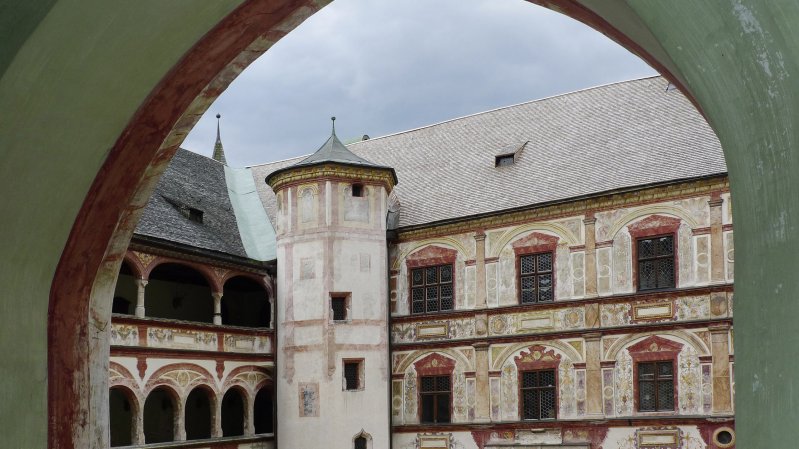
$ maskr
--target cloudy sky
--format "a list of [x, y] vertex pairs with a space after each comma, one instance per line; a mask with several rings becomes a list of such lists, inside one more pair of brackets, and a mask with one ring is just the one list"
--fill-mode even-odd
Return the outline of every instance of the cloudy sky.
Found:
[[303, 23], [245, 70], [213, 104], [181, 146], [210, 157], [215, 139], [217, 113], [222, 114], [222, 137], [228, 163], [236, 168], [312, 153], [328, 138], [330, 131], [330, 117], [335, 114], [337, 133], [344, 142], [358, 139], [364, 134], [377, 137], [499, 107], [604, 84], [656, 74], [648, 65], [601, 34], [569, 18], [521, 0], [336, 0]]

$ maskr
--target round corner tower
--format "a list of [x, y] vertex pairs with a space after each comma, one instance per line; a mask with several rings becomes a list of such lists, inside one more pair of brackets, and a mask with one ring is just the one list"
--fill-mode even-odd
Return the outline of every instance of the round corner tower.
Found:
[[387, 259], [386, 223], [389, 194], [398, 180], [393, 168], [376, 165], [353, 154], [337, 139], [334, 128], [332, 135], [317, 152], [297, 164], [273, 172], [265, 179], [275, 192], [277, 205], [277, 283], [278, 369], [276, 384], [278, 405], [277, 434], [279, 447], [298, 449], [321, 447], [349, 448], [365, 446], [373, 449], [389, 447], [390, 433]]

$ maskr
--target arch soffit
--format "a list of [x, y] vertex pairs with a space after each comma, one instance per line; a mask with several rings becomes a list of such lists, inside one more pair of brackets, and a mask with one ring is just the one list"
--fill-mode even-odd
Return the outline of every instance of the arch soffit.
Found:
[[147, 401], [150, 397], [152, 393], [156, 390], [160, 389], [165, 391], [172, 401], [173, 408], [176, 413], [181, 409], [183, 402], [179, 393], [177, 389], [172, 385], [167, 384], [163, 384], [155, 385], [153, 388], [148, 390], [144, 396], [143, 406], [145, 406]]
[[455, 361], [457, 371], [458, 365], [465, 367], [463, 371], [472, 371], [473, 368], [469, 360], [462, 354], [455, 350], [440, 348], [442, 349], [430, 350], [421, 350], [415, 351], [403, 360], [396, 371], [398, 373], [404, 373], [410, 369], [412, 369], [413, 364], [425, 357], [436, 354], [446, 357]]
[[127, 265], [132, 271], [134, 276], [139, 279], [143, 279], [144, 275], [145, 268], [142, 264], [140, 260], [129, 250], [124, 253], [122, 263]]
[[663, 331], [658, 331], [639, 333], [632, 335], [628, 335], [613, 343], [603, 358], [605, 360], [616, 360], [622, 350], [632, 345], [652, 336], [666, 337], [670, 337], [693, 348], [701, 355], [710, 355], [710, 350], [704, 342], [697, 336], [689, 332], [678, 330], [667, 330]]
[[187, 268], [192, 269], [200, 273], [205, 280], [212, 292], [222, 292], [222, 284], [211, 268], [194, 262], [160, 256], [159, 256], [149, 264], [147, 268], [142, 274], [143, 278], [149, 279], [152, 272], [159, 266], [166, 264], [173, 264], [180, 265]]
[[576, 349], [567, 344], [557, 341], [536, 341], [532, 342], [519, 343], [505, 348], [499, 355], [496, 360], [492, 360], [492, 370], [498, 370], [509, 363], [513, 364], [515, 357], [528, 350], [532, 347], [537, 345], [549, 349], [553, 349], [571, 362], [579, 362], [583, 360], [582, 355], [578, 353]]
[[245, 405], [254, 403], [255, 395], [250, 391], [251, 387], [244, 382], [239, 380], [236, 380], [230, 384], [226, 385], [226, 388], [219, 392], [220, 405], [224, 398], [227, 394], [233, 392], [237, 392], [240, 396], [242, 400]]
[[655, 205], [647, 206], [633, 210], [616, 221], [610, 230], [607, 235], [611, 239], [615, 239], [616, 235], [625, 227], [635, 221], [637, 221], [651, 215], [665, 215], [679, 218], [687, 224], [693, 229], [700, 227], [699, 223], [692, 217], [689, 212], [682, 208], [676, 206]]
[[[232, 386], [238, 386], [247, 390], [248, 395], [255, 396], [260, 389], [267, 385], [271, 385], [273, 381], [272, 373], [269, 368], [263, 366], [251, 365], [245, 365], [233, 369], [226, 377], [222, 387], [222, 394], [226, 393]], [[240, 376], [243, 374], [249, 374], [253, 373], [255, 382], [249, 382]]]
[[271, 289], [269, 288], [268, 283], [265, 276], [260, 276], [253, 273], [249, 273], [241, 271], [229, 270], [223, 275], [219, 281], [222, 289], [220, 291], [224, 292], [224, 289], [227, 282], [234, 278], [240, 277], [245, 278], [254, 282], [260, 286], [268, 296]]
[[459, 255], [465, 259], [470, 259], [475, 256], [460, 242], [454, 238], [446, 237], [440, 237], [416, 242], [400, 254], [400, 256], [396, 258], [392, 267], [393, 270], [399, 270], [404, 260], [412, 254], [429, 246], [443, 246], [458, 251]]
[[137, 414], [143, 401], [136, 390], [135, 390], [128, 385], [122, 384], [109, 384], [109, 390], [117, 390], [121, 391], [124, 396], [130, 403], [132, 410]]
[[[176, 392], [184, 392], [187, 394], [198, 386], [204, 386], [212, 391], [216, 394], [219, 391], [210, 372], [201, 366], [191, 363], [178, 363], [167, 365], [155, 371], [148, 380], [145, 387], [145, 396], [149, 395], [152, 391], [160, 386], [168, 386], [174, 390], [179, 397], [181, 396]], [[166, 376], [172, 372], [191, 371], [201, 374], [199, 378], [187, 379], [186, 383], [182, 384], [176, 378]]]
[[510, 229], [504, 232], [495, 245], [490, 248], [490, 254], [486, 257], [498, 257], [504, 248], [514, 240], [525, 234], [533, 232], [538, 232], [555, 235], [567, 244], [571, 246], [579, 244], [579, 239], [571, 231], [564, 227], [553, 223], [533, 223], [518, 226]]
[[[110, 361], [109, 364], [109, 389], [117, 387], [125, 388], [131, 391], [139, 400], [142, 399], [141, 392], [141, 387], [136, 377], [126, 368], [118, 362]], [[115, 371], [119, 375], [117, 376], [113, 375]]]

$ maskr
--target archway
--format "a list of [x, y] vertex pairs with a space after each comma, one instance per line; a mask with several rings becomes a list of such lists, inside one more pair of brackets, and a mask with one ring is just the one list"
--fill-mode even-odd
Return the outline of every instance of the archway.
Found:
[[271, 322], [271, 307], [266, 289], [259, 283], [247, 277], [239, 276], [229, 279], [224, 286], [221, 308], [222, 318], [222, 323], [226, 325], [267, 328]]
[[145, 298], [145, 308], [147, 316], [152, 317], [209, 323], [213, 323], [214, 305], [210, 287], [205, 277], [198, 271], [188, 266], [174, 263], [163, 263], [154, 268], [150, 273]]
[[176, 413], [177, 409], [176, 404], [176, 396], [169, 390], [165, 387], [159, 387], [152, 391], [148, 396], [145, 402], [143, 413], [143, 424], [144, 428], [145, 444], [174, 441], [175, 437]]
[[138, 414], [135, 400], [130, 391], [122, 387], [112, 387], [109, 392], [109, 413], [110, 447], [127, 446], [134, 444], [136, 428], [134, 424]]
[[185, 424], [186, 439], [191, 440], [212, 438], [212, 414], [215, 407], [213, 407], [212, 394], [207, 388], [201, 386], [193, 389], [186, 399], [186, 403], [184, 409], [185, 416], [184, 420]]
[[[47, 426], [52, 447], [99, 447], [108, 436], [92, 427], [107, 411], [102, 347], [107, 344], [98, 331], [110, 315], [110, 306], [88, 305], [92, 295], [110, 296], [120, 250], [125, 247], [136, 213], [180, 133], [232, 78], [237, 69], [216, 76], [251, 44], [252, 54], [243, 55], [234, 65], [239, 69], [317, 7], [290, 1], [223, 2], [187, 16], [182, 6], [168, 2], [115, 5], [97, 3], [78, 19], [62, 0], [39, 0], [13, 6], [8, 16], [21, 18], [4, 29], [1, 96], [11, 104], [1, 122], [17, 126], [14, 133], [2, 133], [0, 145], [6, 149], [2, 190], [6, 193], [9, 243], [2, 249], [14, 269], [0, 270], [7, 297], [44, 297], [51, 279], [50, 309], [34, 303], [3, 319], [3, 330], [16, 337], [2, 344], [4, 354], [24, 353], [18, 372], [1, 388], [6, 404], [33, 397], [30, 409], [7, 422], [9, 443], [24, 447], [42, 447]], [[799, 235], [792, 230], [799, 217], [799, 197], [795, 193], [799, 166], [794, 118], [797, 106], [797, 30], [791, 25], [799, 19], [799, 7], [792, 2], [657, 2], [538, 0], [548, 6], [591, 24], [653, 63], [696, 100], [726, 147], [736, 210], [747, 211], [735, 222], [738, 251], [749, 256], [738, 263], [736, 294], [743, 298], [769, 297], [769, 301], [743, 301], [738, 304], [736, 377], [738, 385], [738, 429], [740, 446], [790, 447], [790, 431], [799, 414], [788, 391], [796, 390], [791, 374], [799, 337], [789, 332], [799, 312], [799, 282], [791, 272], [799, 252]], [[52, 107], [60, 103], [83, 114], [60, 114], [60, 120], [46, 120], [59, 112]], [[62, 148], [71, 159], [39, 157]], [[63, 39], [64, 29], [80, 29], [82, 37]], [[10, 174], [36, 172], [36, 179], [20, 180]], [[50, 198], [64, 184], [76, 186], [60, 193], [58, 202]], [[109, 18], [116, 20], [113, 32], [102, 32]], [[49, 346], [39, 337], [49, 325]], [[48, 133], [30, 124], [48, 123]], [[193, 100], [208, 86], [205, 96], [194, 104]], [[28, 204], [47, 204], [53, 207], [30, 208]], [[39, 232], [29, 232], [30, 223], [36, 223]], [[49, 406], [49, 424], [42, 407]], [[80, 208], [80, 218], [69, 227]], [[49, 371], [43, 354], [48, 351]]]
[[243, 396], [243, 392], [234, 386], [226, 392], [222, 400], [221, 413], [222, 432], [224, 437], [231, 436], [239, 436], [244, 435], [245, 423], [246, 416], [245, 412], [246, 408], [246, 402]]
[[256, 434], [270, 433], [274, 433], [274, 410], [273, 395], [271, 390], [271, 386], [267, 385], [259, 390], [255, 397], [254, 406], [254, 429]]

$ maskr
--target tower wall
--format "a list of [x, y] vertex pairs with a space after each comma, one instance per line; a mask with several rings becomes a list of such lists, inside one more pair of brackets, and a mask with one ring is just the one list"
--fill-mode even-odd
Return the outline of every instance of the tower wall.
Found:
[[[276, 382], [279, 410], [277, 419], [279, 445], [286, 448], [353, 447], [353, 440], [360, 435], [366, 436], [370, 448], [389, 447], [389, 382], [387, 322], [387, 257], [385, 221], [387, 204], [387, 192], [385, 186], [346, 179], [324, 179], [281, 186], [276, 193], [278, 208], [277, 248], [278, 266], [278, 373]], [[358, 389], [347, 391], [344, 379], [344, 362], [360, 364]], [[346, 320], [334, 321], [330, 297], [342, 297], [346, 304]], [[362, 186], [362, 197], [353, 196], [353, 182]]]

